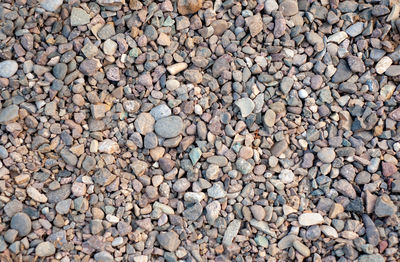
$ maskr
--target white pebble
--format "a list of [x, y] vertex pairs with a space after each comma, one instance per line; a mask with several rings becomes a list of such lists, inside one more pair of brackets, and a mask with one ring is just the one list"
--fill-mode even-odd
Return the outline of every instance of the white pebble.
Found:
[[300, 90], [299, 90], [298, 94], [301, 99], [304, 99], [308, 97], [308, 94], [306, 90], [302, 89]]

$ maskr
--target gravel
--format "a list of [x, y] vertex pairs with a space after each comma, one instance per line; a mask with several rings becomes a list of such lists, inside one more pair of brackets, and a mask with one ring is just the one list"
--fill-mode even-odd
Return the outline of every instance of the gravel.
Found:
[[400, 50], [398, 46], [400, 26], [400, 4], [396, 1], [359, 1], [257, 0], [243, 1], [165, 0], [25, 1], [1, 1], [0, 118], [0, 261], [131, 261], [135, 262], [166, 261], [358, 261], [400, 261], [399, 241], [400, 171]]

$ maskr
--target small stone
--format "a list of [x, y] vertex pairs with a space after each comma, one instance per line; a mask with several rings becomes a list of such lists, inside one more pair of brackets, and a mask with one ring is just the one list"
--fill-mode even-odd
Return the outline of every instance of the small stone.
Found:
[[334, 238], [335, 239], [339, 237], [337, 232], [336, 229], [330, 226], [325, 225], [321, 225], [321, 230], [324, 235], [330, 238]]
[[115, 31], [114, 25], [111, 23], [106, 23], [97, 33], [97, 35], [100, 39], [105, 40], [109, 39], [110, 38], [116, 34]]
[[89, 23], [90, 21], [90, 15], [80, 8], [73, 7], [70, 16], [71, 26], [76, 26], [85, 25]]
[[366, 232], [368, 243], [374, 246], [376, 246], [379, 244], [380, 240], [379, 232], [374, 223], [372, 219], [366, 214], [363, 215], [363, 220], [365, 228], [366, 228]]
[[385, 75], [393, 77], [398, 76], [400, 75], [400, 65], [392, 65], [385, 71]]
[[262, 19], [260, 14], [258, 12], [258, 14], [246, 18], [245, 20], [248, 27], [250, 31], [251, 36], [254, 37], [260, 33], [263, 29], [263, 24]]
[[112, 40], [111, 39], [107, 39], [104, 43], [103, 46], [103, 50], [106, 55], [110, 55], [110, 56], [114, 55], [118, 47], [118, 44]]
[[285, 16], [291, 16], [295, 15], [299, 12], [298, 5], [297, 1], [293, 0], [286, 0], [281, 3], [280, 8], [282, 10], [282, 14]]
[[378, 254], [373, 254], [369, 255], [361, 255], [358, 260], [358, 262], [385, 262], [385, 258], [382, 255]]
[[292, 171], [288, 169], [284, 169], [280, 172], [279, 177], [280, 181], [285, 184], [290, 184], [294, 179], [294, 175], [293, 171]]
[[92, 42], [88, 41], [81, 50], [82, 52], [86, 57], [86, 58], [90, 59], [96, 56], [97, 55], [99, 50], [97, 46], [95, 46]]
[[311, 253], [310, 249], [305, 245], [298, 240], [296, 240], [293, 242], [293, 246], [302, 256], [307, 257], [309, 257]]
[[155, 121], [153, 117], [150, 113], [141, 113], [137, 118], [134, 123], [136, 129], [141, 135], [145, 135], [149, 133], [154, 131], [154, 125]]
[[278, 141], [280, 142], [275, 143], [271, 150], [272, 155], [276, 156], [274, 157], [278, 157], [281, 156], [288, 148], [288, 143], [284, 140]]
[[328, 42], [333, 42], [339, 44], [344, 41], [344, 40], [348, 38], [348, 37], [347, 33], [343, 31], [340, 31], [336, 33], [329, 36], [327, 39]]
[[[400, 107], [396, 109], [389, 113], [389, 117], [395, 121], [400, 121]], [[2, 119], [1, 117], [2, 113], [0, 113], [0, 119]], [[1, 120], [0, 122], [1, 124]]]
[[88, 76], [92, 76], [96, 73], [98, 69], [97, 66], [98, 62], [94, 59], [87, 59], [83, 61], [82, 62], [79, 67], [79, 71], [83, 73], [83, 74]]
[[19, 200], [15, 199], [10, 201], [4, 206], [3, 210], [9, 218], [13, 217], [16, 213], [22, 212], [23, 208], [23, 205]]
[[167, 67], [167, 71], [172, 75], [175, 75], [184, 70], [188, 67], [188, 64], [183, 62], [179, 63], [177, 63], [173, 65]]
[[12, 217], [10, 225], [11, 228], [17, 230], [20, 237], [23, 237], [29, 234], [31, 230], [31, 220], [29, 216], [27, 214], [20, 212], [21, 213], [17, 213]]
[[63, 1], [64, 0], [40, 0], [40, 6], [47, 11], [52, 12], [54, 12], [62, 5]]
[[72, 188], [71, 186], [71, 190], [74, 196], [79, 197], [84, 196], [86, 193], [86, 184], [79, 182], [74, 182]]
[[123, 103], [123, 106], [127, 113], [133, 114], [139, 111], [141, 105], [138, 101], [134, 100], [128, 100]]
[[45, 257], [54, 255], [56, 251], [54, 244], [50, 242], [46, 241], [44, 242], [42, 242], [36, 246], [35, 251], [36, 255], [40, 257]]
[[264, 115], [263, 120], [264, 124], [269, 127], [273, 127], [275, 124], [276, 118], [276, 114], [273, 110], [269, 109], [268, 109]]
[[222, 242], [223, 245], [227, 247], [231, 245], [233, 241], [233, 240], [237, 235], [239, 231], [241, 225], [241, 221], [237, 219], [235, 219], [229, 224], [225, 231], [224, 236]]
[[58, 213], [62, 215], [68, 214], [72, 203], [72, 200], [70, 199], [65, 199], [67, 200], [63, 200], [57, 203], [55, 208]]
[[261, 206], [259, 205], [254, 205], [250, 207], [251, 213], [252, 211], [253, 216], [255, 219], [260, 221], [264, 219], [266, 215], [265, 209]]
[[345, 81], [349, 79], [352, 75], [352, 72], [349, 67], [347, 63], [344, 59], [341, 59], [339, 62], [338, 66], [336, 71], [332, 77], [332, 82], [336, 83], [340, 83]]
[[339, 180], [334, 182], [332, 186], [340, 193], [352, 199], [355, 199], [357, 195], [355, 190], [351, 184], [345, 179], [341, 179]]
[[130, 166], [131, 166], [133, 173], [137, 176], [142, 176], [146, 171], [148, 167], [147, 163], [143, 161], [139, 160], [135, 159], [137, 160], [133, 160]]
[[362, 32], [364, 28], [364, 23], [362, 22], [358, 22], [350, 26], [346, 29], [346, 33], [352, 37], [355, 37], [362, 33]]
[[203, 78], [201, 72], [197, 70], [187, 70], [184, 72], [184, 76], [187, 81], [194, 84], [200, 84]]
[[352, 72], [359, 73], [364, 73], [365, 71], [365, 66], [362, 60], [362, 59], [359, 58], [355, 56], [349, 56], [348, 58], [347, 56], [347, 61], [350, 68]]
[[120, 151], [120, 149], [118, 143], [110, 139], [105, 139], [105, 140], [99, 143], [99, 147], [98, 148], [99, 152], [105, 153], [108, 154], [112, 154], [116, 152]]
[[27, 194], [34, 200], [40, 203], [46, 203], [48, 199], [47, 198], [44, 194], [42, 194], [35, 188], [31, 186], [30, 185], [27, 189]]
[[172, 252], [176, 251], [179, 246], [181, 242], [179, 239], [179, 236], [173, 231], [169, 231], [171, 232], [162, 232], [157, 235], [157, 240], [161, 246], [163, 248], [167, 250], [168, 251]]
[[221, 35], [228, 29], [229, 25], [225, 20], [219, 19], [215, 21], [213, 21], [211, 25], [214, 30], [214, 35], [218, 35], [217, 36]]
[[103, 251], [96, 253], [94, 256], [95, 261], [98, 262], [112, 262], [114, 261], [114, 257], [108, 252], [106, 251]]
[[280, 241], [278, 243], [278, 248], [281, 250], [283, 250], [293, 246], [294, 241], [299, 240], [299, 237], [295, 235], [291, 234], [290, 234], [280, 239]]
[[180, 85], [179, 81], [178, 81], [174, 79], [171, 79], [166, 82], [166, 87], [169, 91], [173, 91], [177, 89], [177, 87], [178, 89]]
[[0, 77], [9, 78], [11, 77], [17, 72], [18, 68], [18, 64], [16, 61], [12, 60], [7, 60], [0, 62]]
[[397, 172], [398, 170], [398, 169], [395, 164], [387, 162], [382, 162], [382, 172], [385, 177], [387, 177], [391, 176]]
[[383, 195], [377, 198], [375, 205], [375, 214], [379, 217], [387, 217], [392, 215], [396, 213], [397, 211], [397, 206], [393, 203], [388, 195]]
[[322, 148], [317, 154], [318, 158], [324, 163], [328, 163], [327, 164], [331, 163], [335, 160], [336, 154], [333, 148]]
[[115, 66], [111, 66], [106, 69], [106, 76], [108, 80], [113, 81], [120, 81], [121, 77], [119, 68]]
[[392, 59], [387, 56], [383, 56], [376, 65], [375, 69], [378, 74], [382, 74], [386, 72], [387, 69], [391, 66], [393, 62]]
[[202, 214], [203, 210], [203, 206], [199, 203], [196, 203], [191, 206], [185, 209], [183, 213], [182, 214], [186, 219], [190, 221], [194, 221], [198, 219]]
[[199, 148], [194, 148], [190, 151], [189, 156], [191, 160], [193, 165], [194, 165], [200, 160], [202, 153], [201, 149]]
[[215, 199], [219, 199], [225, 197], [227, 193], [226, 192], [223, 188], [223, 186], [221, 182], [216, 182], [218, 183], [214, 183], [212, 187], [210, 187], [207, 191], [208, 196]]
[[245, 175], [250, 173], [253, 169], [253, 167], [249, 162], [242, 158], [238, 158], [235, 164], [236, 164], [236, 166], [237, 170], [241, 172], [241, 173]]
[[240, 110], [242, 117], [244, 118], [248, 116], [253, 112], [255, 105], [253, 101], [249, 98], [241, 98], [235, 102], [235, 104]]
[[19, 118], [19, 107], [16, 105], [11, 105], [1, 110], [0, 115], [0, 124], [8, 124], [15, 121]]
[[186, 15], [193, 14], [200, 10], [202, 6], [203, 2], [203, 0], [178, 0], [177, 4], [178, 10], [178, 12], [182, 15]]
[[228, 71], [230, 68], [230, 64], [232, 60], [233, 60], [231, 56], [227, 54], [225, 54], [218, 58], [214, 63], [212, 70], [213, 77], [218, 78], [224, 71]]
[[313, 225], [322, 224], [324, 221], [323, 217], [318, 213], [303, 213], [303, 214], [299, 216], [298, 220], [300, 225], [303, 226], [309, 226]]
[[171, 42], [170, 37], [166, 34], [161, 32], [158, 37], [157, 42], [159, 45], [164, 46], [170, 46]]
[[164, 138], [172, 138], [177, 136], [183, 132], [183, 128], [184, 128], [183, 122], [181, 118], [177, 116], [170, 116], [168, 117], [162, 118], [156, 121], [154, 128], [155, 132], [160, 136]]
[[301, 90], [300, 89], [298, 93], [299, 97], [299, 98], [304, 99], [308, 97], [308, 94], [306, 90], [302, 89]]

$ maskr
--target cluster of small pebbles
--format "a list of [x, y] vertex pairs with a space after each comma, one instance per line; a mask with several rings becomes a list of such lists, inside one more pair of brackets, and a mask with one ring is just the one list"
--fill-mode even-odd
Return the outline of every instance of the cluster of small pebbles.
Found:
[[121, 262], [227, 261], [393, 262], [400, 261], [400, 163], [400, 2], [395, 0], [65, 0], [1, 0], [0, 8], [0, 261]]

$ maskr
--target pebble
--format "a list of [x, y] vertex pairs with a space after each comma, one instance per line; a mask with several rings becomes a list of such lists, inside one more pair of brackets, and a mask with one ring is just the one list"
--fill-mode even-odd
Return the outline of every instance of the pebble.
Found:
[[183, 62], [179, 63], [177, 63], [173, 65], [167, 67], [167, 71], [172, 75], [175, 75], [184, 70], [188, 67], [188, 64]]
[[322, 148], [317, 154], [318, 158], [324, 163], [328, 163], [327, 164], [331, 163], [335, 160], [336, 156], [336, 154], [333, 148]]
[[20, 237], [23, 237], [29, 234], [31, 230], [32, 226], [31, 220], [29, 216], [26, 214], [21, 212], [14, 214], [11, 220], [10, 227], [13, 229], [17, 230]]
[[96, 253], [94, 256], [95, 261], [98, 262], [110, 262], [114, 261], [114, 257], [108, 252], [106, 251], [103, 251]]
[[45, 195], [40, 193], [36, 188], [30, 186], [30, 187], [27, 188], [27, 194], [34, 200], [41, 203], [46, 203], [48, 199]]
[[119, 151], [120, 149], [118, 143], [110, 139], [107, 139], [99, 143], [99, 147], [98, 148], [99, 152], [102, 152], [108, 154], [112, 154]]
[[40, 257], [45, 257], [54, 255], [56, 251], [56, 249], [53, 243], [47, 241], [41, 243], [36, 246], [35, 251], [36, 255]]
[[12, 60], [7, 60], [0, 62], [0, 77], [9, 78], [11, 77], [17, 72], [18, 68], [18, 64], [16, 61]]
[[200, 10], [202, 6], [203, 2], [203, 0], [178, 0], [177, 2], [178, 12], [182, 15], [186, 15], [193, 14]]
[[296, 240], [293, 242], [293, 246], [302, 256], [307, 257], [309, 257], [311, 253], [310, 249], [305, 245], [298, 240]]
[[172, 252], [176, 251], [179, 246], [181, 242], [179, 239], [179, 238], [178, 234], [173, 231], [169, 231], [171, 232], [161, 232], [161, 233], [157, 235], [157, 240], [160, 245], [165, 249], [171, 252]]
[[19, 107], [16, 105], [11, 105], [5, 108], [0, 111], [0, 124], [8, 124], [15, 121], [19, 118]]
[[253, 111], [255, 107], [255, 105], [253, 101], [249, 98], [241, 98], [235, 102], [235, 105], [240, 109], [241, 115], [244, 118], [249, 116]]
[[229, 225], [225, 231], [224, 236], [222, 242], [223, 245], [228, 247], [232, 244], [233, 240], [237, 235], [239, 231], [241, 225], [241, 221], [237, 219], [234, 219]]
[[264, 115], [263, 121], [266, 126], [269, 127], [273, 127], [275, 124], [276, 118], [276, 114], [273, 110], [269, 109], [268, 109]]
[[40, 2], [40, 6], [46, 10], [46, 11], [53, 12], [57, 11], [58, 8], [62, 5], [63, 1], [61, 0], [42, 0], [38, 2]]
[[169, 117], [162, 118], [156, 121], [154, 127], [155, 132], [160, 136], [164, 138], [172, 138], [177, 136], [183, 131], [184, 125], [183, 127], [183, 122], [181, 118], [177, 116], [167, 116]]
[[375, 211], [374, 209], [375, 214], [379, 217], [385, 217], [390, 216], [396, 213], [398, 208], [394, 204], [390, 199], [388, 195], [383, 195], [379, 197], [378, 197], [375, 204]]
[[346, 32], [349, 36], [354, 37], [355, 37], [362, 33], [362, 32], [364, 28], [364, 23], [362, 22], [358, 22], [350, 26], [346, 29]]
[[70, 18], [71, 26], [79, 26], [88, 24], [90, 21], [90, 17], [88, 13], [86, 13], [86, 11], [80, 8], [74, 7], [72, 9]]
[[280, 181], [284, 183], [284, 184], [288, 184], [294, 181], [294, 175], [293, 171], [292, 171], [288, 169], [285, 169], [280, 172], [279, 177]]
[[300, 215], [298, 219], [301, 226], [308, 226], [322, 224], [324, 221], [323, 217], [318, 213], [304, 213]]
[[385, 56], [381, 58], [377, 64], [376, 63], [375, 69], [378, 74], [384, 74], [388, 68], [392, 65], [393, 62], [390, 57], [386, 56]]

